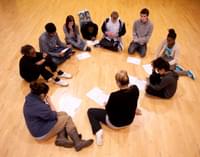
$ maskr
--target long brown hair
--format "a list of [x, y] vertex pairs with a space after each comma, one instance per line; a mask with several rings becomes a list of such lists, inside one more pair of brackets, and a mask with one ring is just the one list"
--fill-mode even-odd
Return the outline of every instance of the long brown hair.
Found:
[[71, 23], [73, 20], [73, 27], [72, 25], [73, 31], [74, 33], [75, 31], [75, 21], [73, 16], [72, 15], [68, 15], [66, 19], [66, 23], [65, 23], [68, 34], [70, 31], [70, 30], [68, 26], [70, 21]]

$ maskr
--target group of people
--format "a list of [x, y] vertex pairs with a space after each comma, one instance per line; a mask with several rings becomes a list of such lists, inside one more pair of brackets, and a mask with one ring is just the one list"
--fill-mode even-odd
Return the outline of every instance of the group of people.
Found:
[[[30, 93], [26, 96], [23, 110], [26, 124], [32, 136], [37, 140], [46, 140], [53, 136], [57, 135], [55, 142], [56, 146], [61, 146], [69, 148], [74, 147], [76, 151], [80, 151], [81, 149], [89, 146], [93, 143], [93, 139], [83, 140], [81, 134], [79, 134], [72, 119], [67, 113], [61, 112], [57, 112], [48, 94], [49, 86], [45, 83], [38, 81], [40, 75], [47, 81], [51, 81], [62, 86], [66, 86], [70, 85], [62, 78], [72, 79], [71, 74], [58, 69], [58, 65], [62, 63], [75, 53], [72, 48], [74, 48], [85, 51], [92, 51], [84, 39], [95, 41], [98, 31], [98, 27], [91, 19], [89, 11], [85, 10], [78, 13], [82, 37], [72, 15], [67, 16], [65, 24], [63, 26], [63, 30], [65, 34], [65, 43], [62, 42], [56, 32], [56, 26], [52, 23], [45, 24], [45, 31], [39, 38], [39, 42], [40, 52], [36, 52], [35, 48], [31, 45], [26, 45], [21, 48], [22, 57], [20, 60], [20, 74], [22, 78], [30, 83]], [[139, 88], [135, 85], [130, 86], [128, 74], [124, 69], [115, 74], [115, 80], [119, 90], [111, 93], [108, 100], [105, 105], [105, 109], [92, 108], [88, 109], [88, 117], [91, 125], [92, 131], [96, 136], [96, 141], [97, 145], [103, 145], [103, 131], [101, 127], [101, 122], [113, 129], [119, 129], [127, 127], [133, 122], [135, 115], [142, 115], [141, 110], [137, 107], [139, 95]], [[176, 42], [176, 33], [174, 29], [170, 29], [167, 37], [162, 43], [158, 50], [156, 57], [152, 62], [153, 71], [149, 77], [146, 89], [147, 94], [167, 99], [172, 97], [176, 93], [178, 77], [182, 75], [188, 76], [195, 80], [194, 74], [189, 70], [187, 71], [177, 64], [179, 49]], [[118, 12], [113, 11], [110, 17], [103, 22], [102, 29], [104, 36], [96, 46], [106, 48], [113, 51], [119, 51], [123, 50], [122, 37], [126, 32], [125, 24], [119, 17]], [[132, 54], [137, 51], [141, 57], [145, 57], [147, 50], [147, 44], [151, 36], [153, 29], [153, 25], [148, 18], [149, 14], [149, 10], [145, 8], [140, 11], [140, 19], [134, 22], [133, 27], [133, 41], [129, 44], [128, 53]]]

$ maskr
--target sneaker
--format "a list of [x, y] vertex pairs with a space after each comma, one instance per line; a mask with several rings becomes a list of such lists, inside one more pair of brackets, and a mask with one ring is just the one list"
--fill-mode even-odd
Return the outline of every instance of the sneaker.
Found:
[[102, 146], [103, 144], [103, 130], [101, 128], [98, 132], [97, 130], [96, 137], [96, 143], [98, 146]]
[[185, 69], [179, 65], [176, 65], [175, 70], [175, 71], [180, 72], [178, 71], [183, 71]]
[[187, 71], [187, 76], [194, 80], [195, 80], [195, 76], [193, 72], [190, 70]]
[[72, 78], [72, 74], [65, 72], [61, 73], [63, 74], [58, 75], [59, 78], [64, 78], [71, 79]]
[[55, 79], [54, 83], [61, 86], [65, 87], [69, 86], [69, 82], [68, 84], [66, 81], [59, 79], [57, 82]]

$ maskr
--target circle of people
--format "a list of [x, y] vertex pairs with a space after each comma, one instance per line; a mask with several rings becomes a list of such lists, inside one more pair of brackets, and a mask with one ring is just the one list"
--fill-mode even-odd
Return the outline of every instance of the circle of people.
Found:
[[[19, 64], [20, 74], [23, 79], [30, 83], [30, 93], [26, 96], [23, 110], [26, 124], [31, 135], [37, 140], [46, 140], [56, 135], [55, 145], [67, 148], [74, 147], [76, 151], [80, 151], [81, 149], [89, 146], [93, 143], [93, 139], [83, 140], [82, 135], [78, 133], [77, 129], [71, 117], [66, 112], [57, 112], [48, 94], [49, 87], [45, 82], [37, 81], [40, 75], [46, 80], [61, 86], [66, 86], [70, 85], [62, 78], [68, 79], [73, 78], [71, 74], [58, 69], [58, 65], [62, 63], [71, 57], [75, 53], [72, 48], [84, 51], [92, 51], [84, 39], [95, 42], [94, 48], [95, 47], [101, 47], [118, 52], [123, 50], [122, 37], [126, 32], [125, 24], [119, 17], [118, 12], [113, 11], [110, 17], [105, 20], [102, 25], [103, 37], [99, 42], [95, 43], [98, 30], [98, 26], [92, 21], [88, 9], [78, 12], [81, 30], [82, 39], [78, 28], [72, 15], [67, 16], [63, 29], [65, 36], [65, 43], [62, 42], [56, 32], [56, 26], [52, 23], [48, 23], [44, 26], [46, 31], [39, 36], [39, 42], [40, 52], [36, 52], [35, 48], [31, 45], [24, 45], [21, 49], [22, 56]], [[103, 145], [103, 131], [100, 123], [102, 123], [113, 129], [121, 129], [127, 127], [133, 122], [135, 115], [142, 115], [141, 109], [137, 108], [139, 94], [139, 88], [135, 85], [129, 86], [129, 78], [128, 74], [125, 70], [121, 70], [115, 74], [116, 83], [120, 90], [111, 93], [109, 97], [108, 101], [105, 105], [105, 109], [95, 108], [88, 109], [88, 116], [93, 133], [96, 137], [96, 142], [98, 146]], [[161, 44], [158, 49], [156, 57], [152, 62], [152, 73], [148, 79], [146, 89], [147, 94], [167, 99], [172, 97], [176, 93], [178, 77], [182, 75], [195, 79], [194, 73], [190, 70], [186, 70], [177, 63], [179, 52], [179, 48], [176, 42], [176, 33], [174, 29], [169, 29], [167, 37]], [[133, 25], [133, 39], [128, 48], [128, 53], [132, 54], [136, 52], [140, 54], [141, 57], [145, 57], [147, 49], [147, 44], [151, 36], [153, 29], [153, 25], [149, 19], [149, 9], [143, 8], [140, 12], [140, 19], [136, 20]], [[51, 72], [46, 68], [47, 66]]]

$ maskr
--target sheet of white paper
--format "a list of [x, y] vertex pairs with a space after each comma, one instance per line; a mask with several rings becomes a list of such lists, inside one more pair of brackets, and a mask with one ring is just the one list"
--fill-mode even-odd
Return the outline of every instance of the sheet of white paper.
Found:
[[152, 64], [144, 64], [143, 67], [146, 73], [150, 75], [152, 74], [152, 69], [153, 69], [151, 65]]
[[141, 62], [141, 59], [133, 57], [128, 57], [127, 60], [128, 63], [137, 64], [138, 66]]
[[90, 56], [92, 55], [87, 52], [83, 52], [77, 55], [78, 60], [82, 60], [92, 57]]
[[94, 46], [94, 45], [99, 43], [99, 40], [91, 41], [92, 40], [87, 40], [86, 42], [88, 46]]
[[144, 80], [138, 79], [137, 77], [131, 76], [129, 74], [129, 79], [130, 85], [136, 85], [139, 89], [140, 90], [145, 90], [146, 84], [147, 82]]
[[75, 97], [69, 95], [65, 95], [58, 101], [60, 101], [59, 104], [59, 110], [57, 111], [62, 111], [67, 112], [71, 117], [75, 117], [74, 116], [79, 107], [81, 103], [81, 100]]
[[107, 102], [109, 98], [109, 95], [107, 94], [102, 90], [97, 87], [96, 87], [91, 90], [86, 94], [87, 96], [98, 104], [102, 106], [104, 106]]
[[53, 102], [53, 105], [54, 103], [57, 110], [58, 111], [63, 111], [67, 113], [72, 117], [74, 117], [76, 112], [80, 106], [81, 102], [81, 99], [74, 97], [69, 94], [68, 94], [66, 90], [63, 90], [63, 88], [60, 88], [55, 91], [51, 97]]

